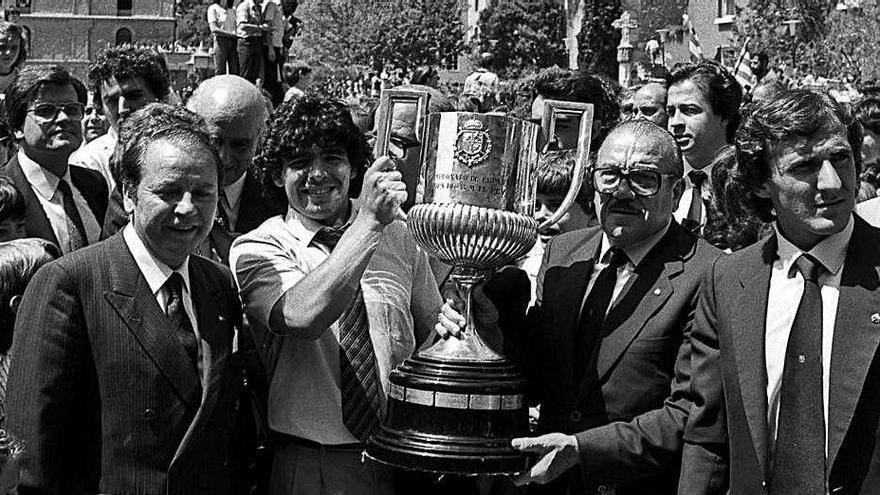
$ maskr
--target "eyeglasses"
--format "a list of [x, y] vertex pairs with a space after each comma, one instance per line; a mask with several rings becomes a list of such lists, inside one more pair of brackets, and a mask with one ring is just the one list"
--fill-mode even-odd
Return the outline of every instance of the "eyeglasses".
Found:
[[57, 119], [60, 111], [63, 111], [68, 118], [76, 120], [82, 119], [84, 115], [84, 104], [77, 102], [70, 102], [59, 105], [48, 103], [40, 103], [35, 105], [26, 111], [33, 113], [35, 117], [44, 121], [53, 121]]
[[649, 117], [654, 115], [661, 109], [655, 106], [641, 106], [634, 109], [633, 114], [636, 118], [641, 115]]
[[674, 174], [664, 174], [652, 169], [637, 168], [626, 171], [616, 167], [609, 167], [607, 168], [595, 169], [592, 174], [593, 184], [596, 191], [605, 194], [613, 194], [618, 190], [622, 178], [625, 178], [631, 191], [638, 196], [648, 197], [655, 195], [659, 192], [662, 182], [662, 176], [669, 176], [674, 177]]
[[419, 147], [420, 143], [416, 141], [409, 141], [393, 136], [389, 138], [387, 151], [389, 156], [399, 159], [406, 159], [408, 154], [408, 150]]

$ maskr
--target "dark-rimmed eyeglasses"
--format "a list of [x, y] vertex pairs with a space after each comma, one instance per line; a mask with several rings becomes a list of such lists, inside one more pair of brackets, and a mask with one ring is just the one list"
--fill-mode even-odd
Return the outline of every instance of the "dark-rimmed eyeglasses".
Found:
[[58, 105], [50, 103], [40, 103], [35, 105], [27, 110], [29, 113], [33, 113], [36, 118], [45, 121], [55, 121], [62, 110], [69, 119], [81, 119], [84, 115], [84, 104], [77, 102], [71, 102]]
[[662, 176], [674, 177], [676, 175], [670, 174], [664, 174], [656, 170], [644, 168], [636, 168], [627, 170], [623, 170], [617, 167], [607, 167], [593, 170], [592, 175], [593, 186], [597, 192], [605, 194], [614, 194], [618, 189], [622, 179], [626, 179], [630, 189], [635, 195], [647, 197], [655, 195], [659, 192], [662, 182]]

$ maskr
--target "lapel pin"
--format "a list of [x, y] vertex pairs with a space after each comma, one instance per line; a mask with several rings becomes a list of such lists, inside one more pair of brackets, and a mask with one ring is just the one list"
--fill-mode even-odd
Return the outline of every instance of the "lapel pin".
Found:
[[[653, 293], [655, 296], [659, 296], [661, 293], [662, 292], [660, 288], [655, 288], [657, 289], [654, 289]], [[880, 315], [877, 316], [880, 317]]]
[[872, 324], [876, 324], [874, 325], [880, 324], [880, 313], [875, 313], [871, 315], [871, 320]]
[[[225, 316], [221, 314], [222, 315], [218, 315], [218, 319], [220, 322], [224, 322], [226, 320]], [[877, 317], [880, 318], [880, 316]]]

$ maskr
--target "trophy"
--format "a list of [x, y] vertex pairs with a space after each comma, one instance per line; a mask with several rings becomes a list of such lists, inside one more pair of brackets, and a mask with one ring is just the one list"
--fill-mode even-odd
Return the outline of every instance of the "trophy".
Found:
[[[459, 338], [449, 337], [411, 356], [391, 373], [385, 418], [366, 446], [366, 455], [381, 462], [408, 469], [442, 473], [469, 474], [494, 474], [520, 472], [527, 468], [528, 457], [510, 447], [511, 438], [528, 435], [528, 409], [525, 398], [525, 380], [512, 362], [483, 342], [472, 313], [472, 290], [497, 268], [509, 264], [526, 254], [536, 242], [539, 226], [534, 217], [538, 141], [541, 128], [535, 124], [506, 116], [452, 112], [428, 114], [422, 137], [424, 159], [420, 176], [424, 192], [423, 200], [408, 211], [407, 225], [419, 246], [454, 268], [451, 277], [458, 284], [464, 303], [465, 326]], [[570, 190], [557, 212], [545, 224], [555, 223], [572, 204], [580, 188], [589, 146], [592, 114], [592, 106], [580, 121], [579, 153]]]

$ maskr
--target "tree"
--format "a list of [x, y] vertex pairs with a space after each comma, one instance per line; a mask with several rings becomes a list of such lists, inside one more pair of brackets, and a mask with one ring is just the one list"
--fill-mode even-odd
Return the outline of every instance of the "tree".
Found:
[[183, 45], [197, 45], [201, 43], [206, 47], [211, 46], [212, 41], [210, 31], [207, 22], [207, 9], [212, 0], [179, 0], [177, 6], [177, 38]]
[[459, 16], [458, 0], [310, 0], [301, 6], [298, 14], [303, 21], [303, 32], [294, 42], [293, 54], [297, 57], [319, 65], [338, 66], [367, 65], [377, 70], [386, 65], [407, 69], [424, 64], [448, 66], [456, 59], [463, 46], [463, 32]]
[[556, 65], [566, 66], [567, 57], [565, 46], [565, 13], [560, 3], [554, 0], [494, 0], [481, 12], [478, 25], [480, 32], [480, 50], [494, 53], [496, 73], [505, 78], [514, 78], [531, 69], [548, 67]]
[[620, 41], [621, 36], [619, 31], [612, 27], [612, 23], [621, 16], [620, 0], [585, 0], [584, 13], [581, 31], [578, 38], [580, 58], [579, 65], [594, 73], [604, 74], [613, 80], [617, 80], [618, 67], [617, 58], [617, 46]]

